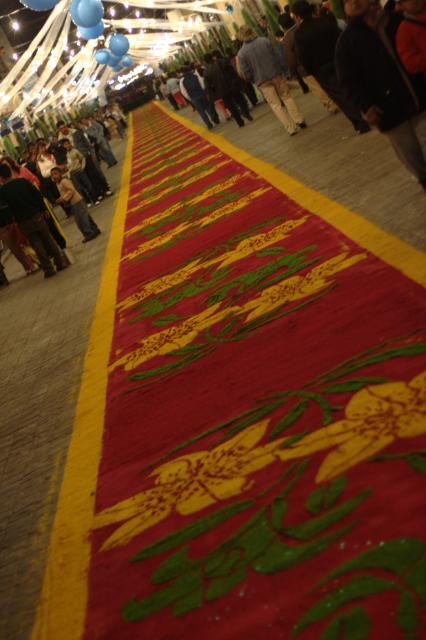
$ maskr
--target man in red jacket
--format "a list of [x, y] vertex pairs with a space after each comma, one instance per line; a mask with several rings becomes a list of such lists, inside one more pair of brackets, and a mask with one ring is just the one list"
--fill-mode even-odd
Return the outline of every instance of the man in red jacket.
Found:
[[426, 76], [426, 0], [401, 0], [401, 6], [405, 13], [405, 17], [398, 29], [396, 42], [398, 54], [407, 72], [412, 75], [419, 74]]

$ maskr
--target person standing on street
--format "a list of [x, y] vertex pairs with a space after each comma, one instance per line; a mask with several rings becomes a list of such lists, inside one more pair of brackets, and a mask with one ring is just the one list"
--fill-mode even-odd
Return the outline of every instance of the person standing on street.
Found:
[[108, 169], [116, 165], [117, 161], [113, 153], [108, 140], [106, 139], [103, 125], [93, 118], [84, 118], [80, 120], [87, 134], [95, 140], [99, 150], [100, 158], [106, 162]]
[[349, 101], [339, 84], [334, 61], [336, 44], [341, 32], [338, 26], [334, 15], [330, 13], [320, 17], [313, 17], [313, 7], [305, 0], [297, 0], [292, 7], [293, 12], [296, 17], [297, 28], [294, 33], [294, 43], [296, 56], [309, 76], [313, 76], [324, 91], [342, 111], [351, 122], [356, 132], [360, 134], [367, 133], [371, 129], [363, 118], [358, 108]]
[[239, 38], [243, 44], [237, 56], [237, 66], [244, 79], [257, 85], [274, 113], [284, 126], [289, 135], [294, 135], [298, 132], [298, 128], [306, 127], [304, 117], [290, 93], [287, 83], [280, 70], [279, 62], [273, 47], [269, 39], [257, 36], [251, 28], [244, 26], [239, 29]]
[[407, 72], [412, 75], [421, 74], [426, 78], [426, 0], [400, 0], [400, 4], [405, 12], [404, 19], [399, 26], [397, 34], [397, 48], [398, 54]]
[[94, 150], [86, 133], [82, 123], [77, 123], [77, 129], [72, 129], [62, 121], [58, 121], [59, 134], [58, 137], [60, 140], [65, 139], [72, 139], [73, 145], [84, 157], [86, 161], [85, 171], [94, 189], [95, 193], [97, 199], [113, 195], [113, 193], [97, 160]]
[[[6, 164], [0, 164], [0, 217], [5, 217], [12, 222], [16, 222], [21, 232], [25, 235], [36, 254], [46, 279], [53, 276], [58, 272], [66, 268], [70, 265], [51, 235], [44, 217], [46, 209], [45, 203], [39, 190], [27, 180], [22, 178], [13, 178], [11, 170]], [[50, 256], [55, 261], [56, 272], [51, 262]]]
[[70, 179], [63, 177], [61, 168], [53, 168], [51, 172], [52, 179], [57, 185], [60, 195], [57, 204], [61, 204], [65, 203], [70, 207], [71, 215], [73, 216], [77, 226], [84, 237], [83, 242], [88, 242], [99, 236], [101, 232], [96, 224], [89, 214], [87, 209], [87, 205], [80, 193], [76, 189]]
[[183, 67], [183, 76], [180, 82], [181, 93], [191, 102], [198, 113], [209, 130], [213, 129], [213, 124], [219, 124], [219, 118], [213, 104], [208, 100], [205, 92], [201, 85], [199, 78], [196, 74], [192, 72], [189, 66]]
[[72, 182], [77, 190], [82, 193], [88, 205], [99, 204], [101, 200], [96, 198], [96, 195], [92, 185], [85, 171], [86, 164], [86, 160], [81, 152], [74, 148], [70, 140], [65, 137], [62, 141], [63, 146], [67, 154], [66, 157], [66, 162]]
[[213, 59], [213, 54], [205, 54], [204, 59], [206, 64], [203, 77], [207, 96], [213, 102], [221, 99], [233, 118], [237, 123], [239, 127], [244, 127], [244, 122], [243, 117], [250, 121], [253, 119], [249, 112], [248, 105], [241, 91], [241, 84], [237, 73], [229, 61], [222, 59]]
[[387, 136], [400, 160], [417, 179], [426, 193], [426, 82], [422, 76], [408, 76], [397, 56], [395, 40], [398, 28], [405, 17], [398, 12], [383, 11], [378, 1], [364, 0], [345, 0], [344, 8], [349, 21], [348, 27], [339, 38], [336, 51], [336, 61], [339, 80], [351, 101], [360, 109], [370, 126], [376, 127]]

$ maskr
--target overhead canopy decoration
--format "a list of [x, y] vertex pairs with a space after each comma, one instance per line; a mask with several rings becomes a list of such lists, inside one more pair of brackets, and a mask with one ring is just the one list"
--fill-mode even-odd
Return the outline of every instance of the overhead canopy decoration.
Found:
[[[227, 14], [215, 7], [214, 0], [197, 0], [180, 2], [176, 0], [115, 0], [115, 5], [124, 5], [123, 9], [130, 12], [131, 18], [115, 19], [110, 3], [104, 7], [102, 0], [19, 0], [23, 6], [35, 11], [51, 11], [44, 25], [32, 42], [0, 84], [0, 111], [11, 113], [11, 118], [20, 117], [27, 114], [29, 108], [35, 115], [50, 107], [66, 107], [95, 98], [114, 74], [126, 74], [135, 64], [139, 73], [150, 72], [150, 66], [177, 52], [180, 46], [196, 34], [222, 24], [217, 14]], [[142, 17], [139, 9], [164, 10], [162, 19]], [[216, 14], [216, 20], [212, 22], [202, 18], [206, 14]]]

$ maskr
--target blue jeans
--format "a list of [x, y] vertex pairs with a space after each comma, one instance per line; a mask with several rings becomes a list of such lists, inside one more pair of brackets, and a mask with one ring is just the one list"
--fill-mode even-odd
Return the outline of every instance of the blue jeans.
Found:
[[99, 144], [99, 150], [100, 156], [108, 165], [110, 167], [118, 163], [115, 157], [107, 140], [103, 139]]
[[71, 206], [71, 211], [78, 228], [82, 234], [85, 238], [89, 238], [99, 231], [98, 227], [94, 221], [88, 213], [87, 206], [86, 202], [82, 199], [77, 203]]
[[96, 196], [95, 191], [87, 175], [84, 171], [71, 171], [71, 179], [75, 187], [79, 193], [81, 193], [86, 201], [87, 202], [94, 203], [96, 200]]
[[208, 129], [212, 129], [212, 121], [217, 124], [219, 123], [219, 118], [214, 106], [205, 96], [202, 96], [197, 98], [192, 98], [192, 102], [194, 107], [199, 114], [203, 121], [206, 125]]

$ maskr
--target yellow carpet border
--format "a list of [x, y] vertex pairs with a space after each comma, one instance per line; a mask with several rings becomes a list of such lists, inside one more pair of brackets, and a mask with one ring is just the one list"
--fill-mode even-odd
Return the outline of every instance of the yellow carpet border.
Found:
[[122, 173], [119, 193], [104, 261], [99, 291], [86, 352], [72, 435], [69, 447], [49, 546], [47, 563], [41, 594], [31, 635], [31, 640], [77, 640], [83, 635], [88, 588], [87, 573], [90, 556], [90, 545], [88, 537], [93, 520], [95, 493], [102, 442], [108, 371], [108, 361], [113, 335], [117, 286], [130, 182], [133, 145], [133, 124], [130, 118], [127, 147]]
[[360, 215], [300, 182], [268, 162], [259, 159], [231, 143], [220, 134], [210, 132], [204, 127], [193, 123], [159, 103], [155, 102], [156, 107], [181, 124], [207, 140], [233, 159], [251, 170], [306, 209], [316, 215], [347, 236], [360, 246], [364, 248], [420, 285], [426, 288], [426, 254], [388, 232], [383, 230]]

